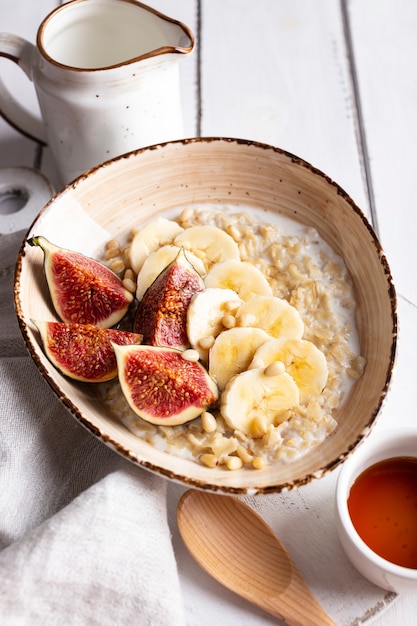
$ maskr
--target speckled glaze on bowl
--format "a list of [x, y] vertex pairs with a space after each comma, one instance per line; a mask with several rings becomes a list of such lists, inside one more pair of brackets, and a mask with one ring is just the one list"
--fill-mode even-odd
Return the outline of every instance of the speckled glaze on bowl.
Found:
[[[197, 138], [149, 147], [117, 158], [87, 173], [68, 186], [47, 204], [31, 227], [23, 243], [17, 264], [15, 284], [15, 305], [20, 326], [29, 350], [41, 373], [74, 416], [95, 436], [138, 465], [189, 486], [231, 493], [269, 493], [300, 486], [322, 476], [343, 462], [370, 431], [387, 393], [394, 365], [397, 339], [396, 296], [388, 264], [375, 233], [362, 213], [344, 191], [324, 174], [301, 159], [280, 149], [263, 144], [241, 140], [218, 138]], [[135, 436], [113, 418], [100, 400], [94, 385], [80, 385], [65, 378], [56, 371], [43, 354], [31, 319], [55, 319], [43, 276], [41, 250], [26, 245], [27, 238], [34, 234], [42, 234], [58, 245], [92, 256], [100, 254], [106, 241], [113, 237], [122, 238], [133, 226], [159, 214], [169, 214], [185, 205], [212, 203], [258, 207], [267, 214], [278, 213], [314, 226], [320, 234], [344, 259], [353, 279], [357, 302], [357, 317], [362, 353], [368, 361], [363, 376], [359, 379], [343, 405], [335, 414], [338, 424], [336, 431], [324, 442], [301, 458], [288, 464], [272, 465], [261, 470], [245, 469], [230, 471], [220, 467], [212, 469], [156, 449]]]

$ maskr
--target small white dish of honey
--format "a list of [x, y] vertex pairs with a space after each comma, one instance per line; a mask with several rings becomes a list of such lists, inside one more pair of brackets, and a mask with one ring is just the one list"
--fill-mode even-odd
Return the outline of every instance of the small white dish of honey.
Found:
[[417, 592], [417, 429], [393, 430], [389, 429], [371, 436], [343, 465], [337, 482], [336, 495], [337, 530], [344, 549], [348, 557], [359, 572], [373, 583], [385, 589], [396, 592]]

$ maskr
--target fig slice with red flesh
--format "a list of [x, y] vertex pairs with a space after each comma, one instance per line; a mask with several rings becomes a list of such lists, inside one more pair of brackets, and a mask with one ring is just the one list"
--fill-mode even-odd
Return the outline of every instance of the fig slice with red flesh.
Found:
[[47, 321], [34, 321], [33, 322], [39, 330], [45, 354], [54, 366], [62, 373], [70, 378], [84, 382], [94, 383], [104, 382], [117, 376], [117, 363], [113, 345], [125, 345], [140, 344], [142, 339], [141, 335], [130, 332], [112, 329], [102, 329], [90, 324], [86, 325], [82, 324]]
[[122, 283], [118, 276], [103, 264], [78, 252], [60, 248], [41, 236], [34, 236], [28, 240], [28, 245], [41, 247], [44, 253], [44, 267], [46, 279], [56, 313], [63, 321], [69, 323], [92, 324], [100, 328], [110, 328], [119, 322], [127, 312], [134, 296], [124, 288]]
[[133, 346], [114, 346], [118, 365], [119, 382], [126, 399], [133, 411], [145, 421], [158, 425], [172, 426], [186, 423], [196, 418], [219, 398], [217, 386], [206, 370], [199, 362], [186, 360], [180, 351], [173, 348], [142, 345]]
[[182, 350], [190, 346], [187, 334], [187, 309], [193, 295], [205, 288], [203, 279], [188, 260], [182, 248], [174, 260], [162, 271], [148, 288], [139, 304], [135, 317], [134, 326], [134, 331], [143, 335], [143, 343], [148, 345], [157, 346], [173, 347]]

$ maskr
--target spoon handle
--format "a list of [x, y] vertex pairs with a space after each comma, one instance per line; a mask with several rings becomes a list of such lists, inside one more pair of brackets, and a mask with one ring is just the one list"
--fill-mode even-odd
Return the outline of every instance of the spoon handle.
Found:
[[[270, 614], [279, 619], [289, 626], [337, 626], [316, 599], [294, 562], [286, 552], [285, 548], [281, 546], [282, 551], [288, 557], [279, 564], [285, 583], [281, 582], [277, 589], [276, 581], [279, 575], [276, 558], [273, 549], [268, 553], [263, 553], [262, 571], [258, 573], [255, 560], [249, 563], [243, 554], [235, 556], [237, 568], [241, 565], [243, 572], [251, 572], [251, 577], [247, 582], [249, 588], [244, 591], [238, 589], [239, 582], [235, 585], [230, 578], [234, 575], [231, 567], [228, 571], [228, 581], [225, 580], [221, 582]], [[262, 532], [272, 532], [261, 517], [252, 510], [247, 526], [248, 536], [257, 536], [261, 541], [261, 534], [256, 534], [256, 527]], [[274, 572], [269, 581], [265, 579], [263, 572], [267, 570]], [[245, 518], [241, 518], [242, 530], [245, 533]], [[200, 563], [208, 572], [207, 563]], [[239, 507], [247, 507], [241, 501]], [[221, 576], [217, 575], [217, 579], [221, 581]], [[255, 519], [259, 526], [254, 526]]]
[[307, 587], [299, 572], [295, 568], [291, 582], [291, 587], [286, 594], [279, 597], [263, 598], [261, 603], [256, 603], [267, 612], [283, 621], [289, 626], [338, 626], [323, 609]]

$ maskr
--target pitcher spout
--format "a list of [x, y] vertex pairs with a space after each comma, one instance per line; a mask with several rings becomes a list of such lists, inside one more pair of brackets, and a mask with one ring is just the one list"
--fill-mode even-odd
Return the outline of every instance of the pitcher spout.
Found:
[[[159, 23], [161, 34], [160, 46], [149, 53], [149, 56], [166, 53], [190, 54], [194, 49], [195, 39], [193, 33], [189, 27], [182, 22], [169, 17], [150, 7], [146, 7], [142, 3], [142, 6], [155, 15], [161, 21]], [[165, 43], [162, 39], [165, 38]]]
[[[41, 53], [48, 62], [59, 67], [75, 69], [79, 72], [118, 67], [165, 54], [185, 55], [191, 53], [194, 47], [194, 36], [189, 27], [177, 20], [164, 15], [155, 9], [135, 0], [107, 0], [106, 8], [97, 19], [97, 4], [100, 0], [73, 0], [54, 11], [45, 19], [38, 31], [37, 38], [37, 45]], [[75, 50], [67, 44], [72, 32], [88, 33], [88, 37], [81, 38], [82, 44], [78, 45]], [[103, 32], [107, 33], [106, 42], [103, 38]]]

